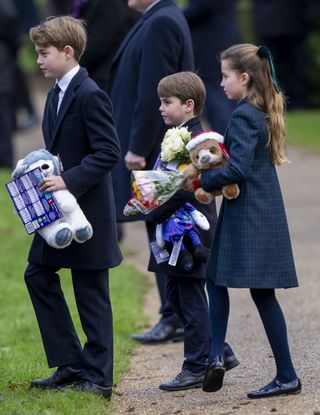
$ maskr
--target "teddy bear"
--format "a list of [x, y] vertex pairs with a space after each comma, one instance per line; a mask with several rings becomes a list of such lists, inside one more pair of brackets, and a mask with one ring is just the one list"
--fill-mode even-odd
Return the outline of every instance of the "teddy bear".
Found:
[[[217, 132], [206, 130], [197, 135], [186, 144], [186, 148], [189, 152], [192, 163], [185, 168], [183, 172], [186, 178], [194, 179], [200, 183], [201, 171], [224, 166], [228, 161], [229, 155], [223, 143], [225, 138]], [[231, 184], [222, 187], [222, 188], [210, 193], [205, 191], [200, 187], [195, 190], [195, 197], [200, 203], [207, 204], [211, 203], [215, 196], [222, 195], [229, 200], [237, 198], [240, 194], [240, 190], [238, 184]]]
[[200, 240], [196, 226], [206, 231], [210, 229], [210, 224], [205, 216], [193, 206], [189, 203], [186, 203], [178, 209], [168, 218], [156, 226], [156, 243], [159, 248], [173, 248], [169, 260], [169, 265], [176, 266], [181, 270], [187, 272], [191, 270], [194, 266], [194, 262], [202, 263], [207, 261], [209, 249], [204, 246]]
[[[61, 212], [62, 217], [37, 231], [50, 246], [59, 249], [65, 248], [71, 244], [73, 240], [79, 243], [83, 243], [92, 237], [93, 231], [91, 225], [85, 216], [76, 199], [67, 189], [53, 192], [53, 196], [57, 203]], [[23, 159], [19, 160], [12, 174], [13, 179], [17, 178], [30, 171], [36, 168], [40, 168], [44, 176], [55, 175], [60, 175], [62, 171], [62, 165], [59, 158], [45, 149], [40, 149], [30, 153]]]

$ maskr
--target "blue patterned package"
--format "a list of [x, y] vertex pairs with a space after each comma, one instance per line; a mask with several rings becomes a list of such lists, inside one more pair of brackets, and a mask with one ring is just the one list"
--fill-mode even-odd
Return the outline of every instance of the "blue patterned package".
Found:
[[40, 168], [36, 168], [6, 184], [6, 187], [10, 195], [16, 210], [20, 217], [28, 234], [31, 234], [52, 223], [62, 217], [62, 215], [52, 193], [48, 192], [41, 192], [38, 188], [38, 184], [44, 176]]

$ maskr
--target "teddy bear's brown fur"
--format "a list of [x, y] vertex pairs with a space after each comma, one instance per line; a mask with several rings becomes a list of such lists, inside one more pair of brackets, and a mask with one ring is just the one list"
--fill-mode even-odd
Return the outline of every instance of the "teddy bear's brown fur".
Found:
[[[206, 139], [198, 144], [193, 148], [189, 152], [192, 163], [183, 170], [185, 177], [193, 179], [200, 179], [201, 175], [201, 171], [216, 168], [225, 165], [227, 161], [218, 142], [213, 139]], [[231, 184], [222, 187], [222, 189], [210, 193], [205, 191], [200, 187], [195, 192], [195, 197], [200, 203], [207, 204], [211, 203], [213, 201], [214, 197], [221, 194], [228, 199], [232, 199], [237, 198], [240, 192], [238, 184]]]

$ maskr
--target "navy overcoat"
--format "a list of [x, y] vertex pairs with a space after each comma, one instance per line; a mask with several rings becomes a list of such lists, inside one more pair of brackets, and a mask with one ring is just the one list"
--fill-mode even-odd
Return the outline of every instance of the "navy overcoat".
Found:
[[225, 134], [225, 142], [230, 154], [229, 163], [224, 167], [204, 172], [202, 176], [201, 183], [205, 190], [210, 191], [230, 183], [238, 183], [240, 187], [240, 194], [238, 198], [230, 201], [224, 198], [219, 215], [216, 233], [207, 268], [207, 276], [214, 280], [217, 285], [230, 287], [245, 288], [281, 288], [294, 287], [298, 285], [295, 269], [289, 233], [283, 201], [275, 167], [271, 162], [270, 153], [266, 147], [268, 139], [268, 130], [264, 112], [260, 111], [250, 103], [243, 99], [232, 115]]
[[74, 242], [65, 249], [56, 249], [49, 246], [40, 235], [35, 234], [28, 259], [33, 264], [63, 268], [84, 269], [104, 269], [114, 267], [123, 260], [118, 246], [113, 191], [110, 171], [117, 162], [120, 156], [119, 144], [112, 118], [112, 110], [111, 103], [106, 93], [99, 88], [94, 81], [89, 78], [86, 69], [81, 68], [71, 81], [65, 93], [59, 111], [55, 129], [51, 135], [48, 117], [48, 104], [52, 91], [50, 92], [44, 109], [43, 132], [46, 148], [52, 153], [60, 156], [64, 169], [62, 176], [68, 189], [76, 198], [79, 204], [93, 228], [93, 235], [91, 239], [82, 244]]
[[124, 163], [125, 156], [128, 150], [147, 159], [146, 169], [152, 169], [159, 152], [162, 139], [167, 128], [163, 122], [159, 110], [160, 103], [157, 93], [157, 85], [161, 78], [170, 74], [184, 70], [193, 70], [193, 58], [192, 43], [188, 25], [181, 10], [170, 0], [161, 0], [142, 16], [136, 24], [129, 32], [120, 46], [112, 63], [110, 78], [111, 92], [110, 94], [114, 109], [114, 118], [120, 142], [122, 157], [112, 174], [114, 184], [117, 214], [117, 221], [123, 221], [145, 219], [139, 215], [127, 217], [122, 214], [125, 205], [131, 197], [130, 174]]

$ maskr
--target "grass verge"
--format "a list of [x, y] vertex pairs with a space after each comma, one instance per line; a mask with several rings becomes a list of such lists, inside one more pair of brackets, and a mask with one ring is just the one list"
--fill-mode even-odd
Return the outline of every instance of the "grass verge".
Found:
[[[27, 261], [27, 256], [31, 240], [24, 230], [19, 217], [13, 213], [13, 206], [4, 184], [10, 180], [10, 171], [0, 170], [0, 244], [1, 248], [0, 267], [0, 290], [1, 296], [0, 327], [0, 415], [108, 415], [115, 411], [112, 404], [97, 396], [88, 394], [78, 394], [74, 392], [63, 392], [33, 390], [29, 388], [29, 383], [32, 379], [49, 375], [52, 371], [48, 369], [40, 335], [31, 303], [23, 279], [23, 274]], [[123, 373], [128, 369], [130, 356], [135, 344], [130, 340], [129, 333], [134, 331], [146, 321], [143, 312], [143, 297], [146, 287], [145, 278], [129, 266], [123, 264], [110, 272], [110, 288], [113, 307], [115, 364], [114, 369], [114, 384], [118, 383]], [[61, 283], [81, 341], [85, 340], [77, 314], [69, 271], [64, 269], [61, 273]]]
[[320, 110], [310, 110], [306, 111], [289, 111], [286, 115], [285, 119], [286, 123], [287, 137], [288, 137], [287, 141], [288, 145], [294, 145], [298, 147], [302, 148], [306, 150], [319, 151], [320, 153]]

